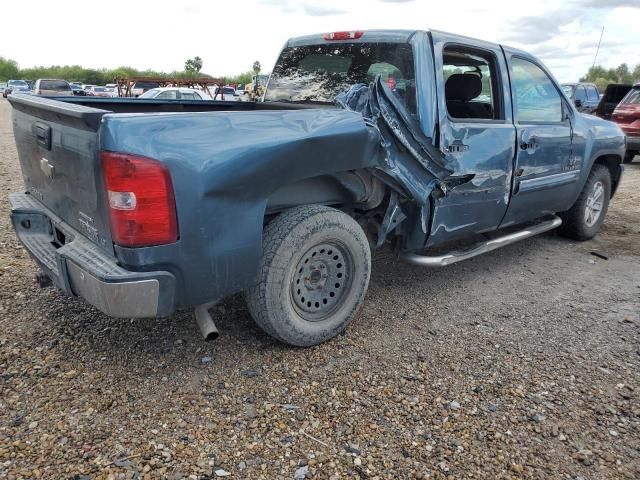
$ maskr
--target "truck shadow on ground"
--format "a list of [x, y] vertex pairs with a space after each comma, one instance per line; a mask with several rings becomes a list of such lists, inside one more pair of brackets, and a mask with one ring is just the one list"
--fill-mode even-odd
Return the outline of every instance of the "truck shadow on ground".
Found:
[[[255, 352], [286, 352], [299, 350], [275, 341], [256, 326], [251, 318], [241, 295], [230, 297], [216, 306], [212, 312], [221, 336], [213, 342], [204, 342], [197, 327], [191, 311], [181, 311], [166, 319], [117, 319], [106, 316], [80, 300], [67, 297], [56, 291], [49, 289], [37, 295], [35, 308], [44, 313], [45, 329], [38, 333], [44, 342], [52, 342], [63, 357], [67, 349], [83, 350], [82, 355], [89, 360], [104, 362], [134, 357], [151, 362], [163, 361], [189, 353], [196, 359], [209, 356], [237, 359]], [[554, 255], [555, 250], [567, 248], [571, 243], [551, 233], [524, 241], [464, 262], [441, 269], [429, 269], [412, 266], [399, 261], [388, 248], [374, 254], [372, 278], [365, 304], [348, 330], [328, 344], [348, 343], [350, 337], [360, 339], [375, 335], [391, 336], [404, 328], [402, 318], [393, 319], [399, 305], [410, 303], [432, 302], [436, 298], [457, 298], [461, 291], [475, 288], [489, 278], [501, 278], [527, 265], [540, 263]], [[369, 321], [369, 316], [386, 319]], [[422, 318], [428, 323], [430, 318]]]

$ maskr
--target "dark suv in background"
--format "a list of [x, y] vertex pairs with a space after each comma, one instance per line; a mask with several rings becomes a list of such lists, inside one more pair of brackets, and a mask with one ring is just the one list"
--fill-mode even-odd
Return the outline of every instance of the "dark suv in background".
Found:
[[617, 123], [626, 135], [626, 153], [624, 161], [628, 163], [632, 162], [635, 156], [640, 154], [640, 82], [634, 86], [621, 101], [615, 109], [612, 115], [611, 120]]
[[579, 112], [594, 114], [600, 101], [600, 94], [595, 84], [589, 83], [566, 83], [562, 85], [562, 89], [567, 96], [575, 105]]
[[632, 88], [632, 84], [608, 84], [596, 111], [596, 115], [601, 118], [608, 120], [610, 120], [613, 112], [616, 107]]

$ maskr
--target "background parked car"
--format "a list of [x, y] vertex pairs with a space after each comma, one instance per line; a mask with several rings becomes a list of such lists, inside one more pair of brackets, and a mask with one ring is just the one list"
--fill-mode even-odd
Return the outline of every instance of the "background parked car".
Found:
[[0, 85], [0, 93], [4, 93], [4, 91], [7, 85], [5, 82], [1, 82]]
[[160, 86], [158, 82], [135, 82], [132, 87], [131, 92], [132, 96], [137, 97], [149, 90], [157, 88]]
[[8, 95], [12, 93], [14, 89], [16, 89], [21, 92], [29, 91], [29, 87], [27, 82], [23, 80], [9, 80], [3, 92], [3, 98], [7, 98]]
[[165, 87], [163, 88], [155, 88], [148, 91], [138, 97], [139, 98], [173, 100], [209, 100], [203, 92], [194, 89], [173, 87]]
[[616, 107], [632, 88], [632, 84], [609, 84], [607, 86], [596, 111], [596, 115], [607, 120], [611, 119], [612, 113]]
[[66, 80], [56, 79], [38, 79], [35, 83], [33, 91], [34, 95], [49, 96], [73, 96], [74, 94], [72, 88]]
[[2, 95], [5, 98], [13, 93], [30, 93], [29, 84], [23, 80], [9, 80], [6, 86]]
[[78, 83], [72, 82], [70, 85], [74, 95], [81, 96], [86, 96], [86, 93], [82, 87], [82, 85]]
[[635, 156], [640, 154], [640, 83], [633, 86], [632, 88], [616, 107], [612, 115], [611, 120], [617, 123], [626, 135], [626, 153], [624, 161], [628, 163], [632, 162]]
[[234, 88], [229, 86], [225, 86], [221, 90], [220, 87], [215, 87], [210, 90], [213, 100], [236, 101], [240, 101], [240, 97], [237, 94]]
[[113, 97], [113, 89], [110, 89], [104, 86], [93, 86], [88, 90], [87, 95], [91, 96], [104, 97], [109, 97], [109, 98]]
[[561, 85], [564, 92], [567, 96], [575, 105], [579, 112], [594, 114], [600, 101], [600, 94], [595, 84], [589, 83], [567, 83]]

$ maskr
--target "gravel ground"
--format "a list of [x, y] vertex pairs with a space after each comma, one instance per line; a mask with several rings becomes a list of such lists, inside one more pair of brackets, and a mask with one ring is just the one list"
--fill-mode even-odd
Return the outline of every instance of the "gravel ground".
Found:
[[[11, 130], [9, 104], [0, 98], [0, 477], [57, 479], [214, 478], [227, 472], [230, 478], [512, 478], [592, 479], [605, 478], [640, 478], [640, 162], [630, 165], [602, 232], [595, 241], [576, 245], [551, 233], [442, 270], [429, 270], [398, 263], [388, 250], [375, 254], [372, 282], [364, 307], [346, 334], [326, 344], [308, 349], [288, 348], [270, 339], [255, 326], [238, 297], [225, 302], [216, 310], [220, 339], [204, 344], [189, 311], [164, 320], [113, 320], [80, 302], [34, 284], [34, 266], [11, 232], [6, 195], [22, 186]], [[593, 249], [608, 254], [608, 261], [591, 255]]]

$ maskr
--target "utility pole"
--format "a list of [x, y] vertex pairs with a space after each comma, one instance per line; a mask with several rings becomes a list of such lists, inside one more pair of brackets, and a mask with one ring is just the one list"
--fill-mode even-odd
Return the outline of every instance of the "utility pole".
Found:
[[603, 25], [600, 37], [594, 59], [593, 63], [592, 68], [595, 67], [595, 66], [599, 51], [603, 35], [605, 26]]

